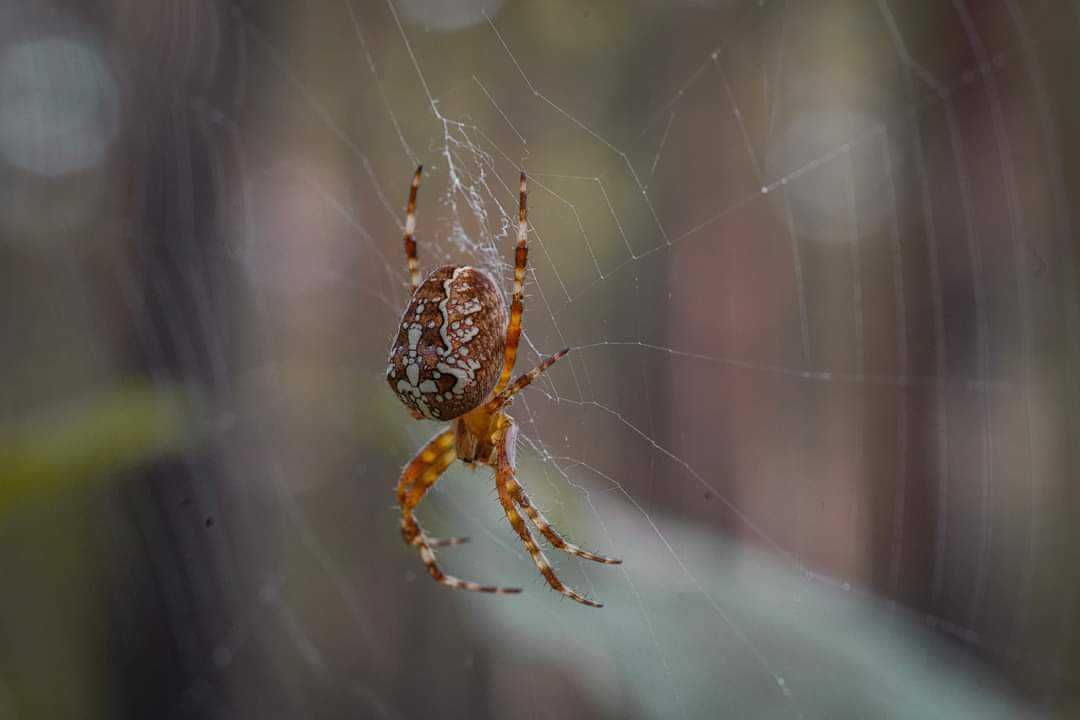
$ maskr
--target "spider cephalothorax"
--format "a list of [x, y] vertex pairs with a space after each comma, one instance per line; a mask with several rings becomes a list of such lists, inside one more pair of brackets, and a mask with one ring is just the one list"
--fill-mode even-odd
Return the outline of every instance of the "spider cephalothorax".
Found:
[[425, 534], [412, 513], [426, 492], [455, 460], [493, 467], [501, 506], [542, 575], [553, 588], [580, 603], [600, 607], [560, 581], [526, 525], [522, 512], [554, 547], [576, 556], [606, 564], [617, 564], [622, 561], [597, 555], [566, 542], [532, 503], [515, 477], [516, 423], [503, 410], [511, 398], [565, 354], [562, 350], [510, 383], [520, 337], [527, 250], [526, 239], [526, 180], [523, 172], [520, 178], [518, 239], [515, 256], [514, 288], [509, 313], [493, 278], [485, 271], [468, 266], [442, 266], [420, 283], [415, 239], [415, 204], [423, 167], [416, 171], [409, 194], [404, 241], [413, 291], [390, 352], [386, 375], [388, 383], [415, 418], [454, 422], [433, 438], [404, 469], [396, 490], [402, 513], [401, 527], [405, 543], [417, 547], [430, 575], [441, 585], [490, 593], [518, 593], [521, 589], [479, 585], [445, 574], [436, 562], [433, 548], [464, 543], [468, 538], [433, 539]]

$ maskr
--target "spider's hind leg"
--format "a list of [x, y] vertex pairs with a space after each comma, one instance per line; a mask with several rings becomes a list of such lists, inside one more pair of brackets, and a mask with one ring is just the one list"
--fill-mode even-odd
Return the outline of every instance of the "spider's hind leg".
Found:
[[557, 577], [550, 563], [535, 541], [515, 503], [515, 488], [520, 492], [520, 487], [514, 478], [514, 467], [513, 448], [516, 441], [517, 429], [510, 416], [502, 415], [502, 427], [496, 432], [496, 483], [500, 502], [508, 519], [525, 546], [538, 570], [553, 589], [581, 604], [592, 607], [601, 608], [602, 604], [588, 599], [574, 589], [567, 586]]
[[396, 492], [402, 515], [401, 528], [404, 542], [418, 549], [429, 574], [437, 582], [445, 586], [480, 592], [503, 594], [520, 593], [520, 588], [503, 587], [477, 584], [445, 573], [437, 563], [433, 548], [465, 543], [469, 538], [450, 538], [439, 540], [426, 535], [419, 524], [413, 511], [427, 492], [457, 457], [455, 446], [455, 432], [449, 428], [433, 438], [413, 459], [405, 468], [399, 480]]
[[512, 476], [508, 482], [512, 497], [552, 546], [569, 554], [599, 563], [616, 565], [622, 563], [621, 559], [613, 558], [596, 554], [585, 550], [565, 540], [554, 528], [538, 508], [532, 503], [522, 487]]

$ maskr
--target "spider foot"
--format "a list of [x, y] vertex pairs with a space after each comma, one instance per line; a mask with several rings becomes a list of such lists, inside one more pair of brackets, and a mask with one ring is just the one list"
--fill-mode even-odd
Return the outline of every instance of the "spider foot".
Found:
[[[522, 587], [503, 587], [499, 585], [483, 585], [467, 580], [462, 580], [452, 575], [446, 574], [435, 559], [435, 554], [432, 550], [432, 540], [427, 535], [419, 534], [414, 543], [420, 550], [420, 558], [428, 569], [428, 573], [435, 582], [439, 584], [464, 590], [471, 590], [475, 593], [490, 593], [494, 595], [516, 595], [522, 592]], [[448, 538], [442, 542], [453, 544], [449, 541], [462, 541], [462, 538]]]
[[506, 595], [515, 594], [520, 594], [523, 589], [516, 587], [510, 587], [487, 585], [483, 585], [473, 582], [463, 580], [454, 576], [443, 574], [438, 577], [433, 576], [439, 584], [453, 588], [485, 593]]
[[460, 536], [462, 537], [439, 538], [429, 537], [425, 537], [425, 543], [432, 548], [437, 548], [446, 547], [468, 543], [472, 539], [467, 536]]
[[580, 604], [590, 607], [603, 608], [603, 604], [589, 599], [571, 587], [564, 584], [557, 576], [547, 559], [534, 543], [527, 543], [526, 547], [533, 556], [534, 563], [551, 588]]
[[589, 607], [598, 608], [604, 607], [603, 603], [590, 600], [571, 588], [565, 586], [560, 592], [565, 596], [581, 604]]
[[603, 564], [616, 565], [620, 565], [623, 561], [618, 558], [614, 558], [600, 555], [584, 550], [579, 547], [567, 543], [565, 547], [560, 548], [556, 545], [553, 546], [575, 556], [588, 560]]
[[[443, 572], [436, 561], [432, 546], [426, 537], [420, 536], [423, 540], [417, 543], [422, 560], [427, 568], [429, 574], [435, 581], [444, 586], [459, 589], [494, 594], [521, 594], [521, 588], [489, 585], [482, 585], [478, 583], [461, 579]], [[450, 540], [460, 540], [460, 538], [453, 538]]]

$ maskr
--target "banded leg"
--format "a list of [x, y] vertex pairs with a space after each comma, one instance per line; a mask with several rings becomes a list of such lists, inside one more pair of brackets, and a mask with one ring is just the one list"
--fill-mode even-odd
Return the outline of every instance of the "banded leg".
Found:
[[406, 467], [398, 483], [397, 492], [398, 502], [403, 511], [402, 526], [403, 536], [407, 544], [414, 544], [417, 536], [423, 534], [424, 542], [431, 548], [460, 544], [469, 541], [465, 537], [440, 540], [428, 536], [422, 532], [412, 512], [429, 489], [456, 458], [453, 432], [447, 430], [433, 438], [414, 458]]
[[406, 467], [398, 483], [396, 491], [402, 514], [401, 525], [403, 538], [407, 544], [417, 547], [430, 576], [438, 583], [450, 587], [488, 593], [511, 594], [520, 592], [520, 588], [508, 588], [481, 585], [446, 574], [438, 565], [433, 548], [465, 542], [468, 538], [452, 538], [444, 540], [435, 540], [424, 533], [413, 512], [426, 493], [457, 457], [453, 430], [446, 430], [435, 437], [423, 448]]
[[412, 291], [416, 291], [420, 284], [420, 276], [418, 265], [417, 245], [414, 239], [415, 223], [415, 209], [418, 190], [422, 175], [423, 166], [419, 165], [413, 178], [409, 194], [406, 212], [405, 234], [403, 240], [410, 276]]
[[601, 608], [602, 604], [588, 599], [575, 590], [567, 586], [558, 578], [546, 557], [532, 536], [523, 518], [516, 509], [511, 487], [516, 485], [514, 478], [514, 468], [512, 447], [516, 440], [517, 429], [512, 420], [507, 419], [505, 425], [497, 434], [497, 450], [496, 481], [500, 502], [508, 519], [525, 546], [538, 570], [553, 589], [581, 604], [591, 607]]
[[534, 369], [518, 377], [511, 385], [500, 392], [487, 403], [486, 408], [487, 412], [495, 412], [504, 405], [515, 395], [529, 385], [552, 365], [568, 353], [570, 348], [566, 348], [549, 357]]
[[534, 506], [522, 487], [515, 479], [511, 478], [507, 483], [512, 497], [533, 523], [550, 543], [553, 547], [569, 554], [599, 563], [616, 565], [622, 563], [621, 559], [606, 557], [585, 550], [565, 540], [554, 528], [538, 508]]
[[[448, 433], [444, 432], [434, 438], [408, 465], [402, 475], [397, 490], [399, 506], [402, 510], [401, 530], [406, 544], [415, 545], [425, 544], [430, 548], [435, 548], [462, 544], [469, 541], [469, 537], [455, 537], [443, 539], [434, 538], [426, 534], [419, 525], [413, 511], [428, 491], [456, 458], [452, 433], [449, 439], [445, 438]], [[449, 451], [444, 450], [448, 441]]]
[[520, 176], [519, 195], [519, 212], [517, 244], [515, 254], [514, 284], [504, 352], [504, 362], [500, 377], [494, 389], [495, 394], [499, 392], [508, 384], [515, 363], [520, 339], [523, 310], [523, 289], [527, 265], [527, 201], [526, 176], [523, 171]]

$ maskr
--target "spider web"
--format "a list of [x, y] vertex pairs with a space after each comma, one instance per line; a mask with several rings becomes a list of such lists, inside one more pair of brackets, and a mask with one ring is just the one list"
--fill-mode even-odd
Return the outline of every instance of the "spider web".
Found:
[[[160, 172], [160, 184], [135, 193], [134, 206], [167, 230], [110, 270], [152, 385], [196, 397], [198, 439], [176, 464], [152, 472], [154, 493], [126, 490], [125, 537], [136, 538], [170, 628], [184, 687], [164, 693], [177, 715], [284, 707], [287, 715], [645, 717], [1008, 717], [1056, 713], [1074, 701], [1076, 566], [1066, 551], [1077, 390], [1068, 369], [1080, 331], [1063, 148], [1055, 114], [1054, 24], [1079, 22], [1048, 3], [850, 3], [746, 2], [604, 5], [344, 0], [282, 9], [203, 2], [200, 13], [165, 17], [170, 97], [132, 155]], [[519, 169], [529, 171], [530, 257], [519, 373], [565, 346], [573, 351], [520, 396], [510, 411], [520, 425], [519, 479], [556, 526], [581, 546], [625, 559], [616, 569], [546, 552], [563, 581], [607, 605], [593, 613], [550, 592], [504, 520], [486, 472], [452, 468], [419, 509], [431, 535], [472, 535], [472, 543], [438, 553], [446, 570], [466, 579], [525, 587], [515, 599], [441, 591], [400, 543], [390, 488], [401, 466], [438, 428], [413, 421], [382, 384], [385, 353], [409, 294], [400, 236], [411, 169], [424, 163], [416, 225], [421, 267], [467, 262], [511, 284]], [[182, 40], [181, 29], [209, 30], [209, 40]]]

